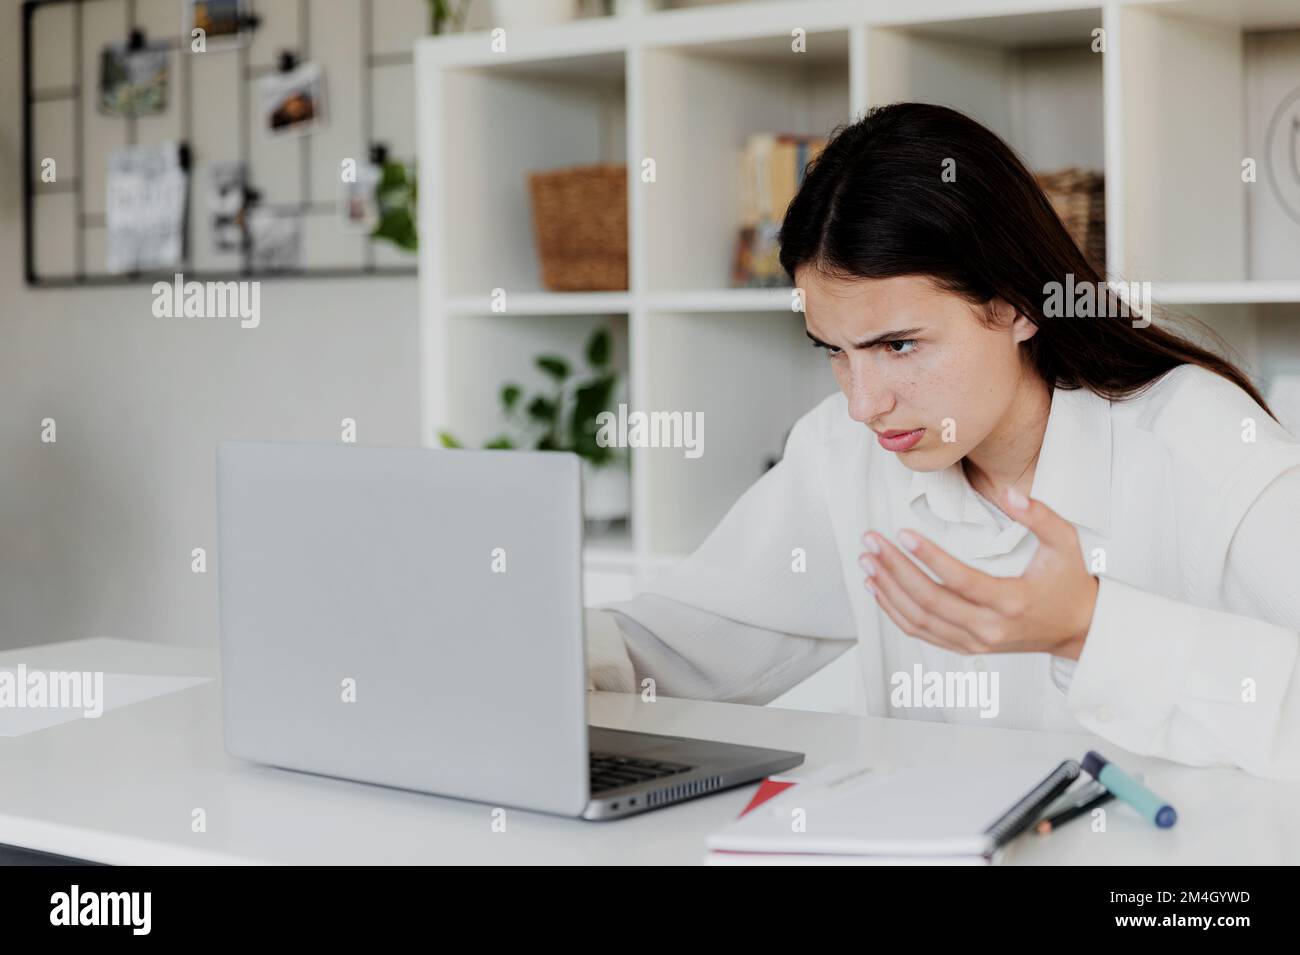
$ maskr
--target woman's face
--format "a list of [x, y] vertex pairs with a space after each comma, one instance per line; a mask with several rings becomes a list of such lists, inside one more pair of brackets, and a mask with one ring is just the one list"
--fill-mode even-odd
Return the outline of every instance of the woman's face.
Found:
[[814, 342], [826, 348], [837, 382], [847, 398], [850, 416], [874, 431], [880, 444], [913, 471], [944, 469], [969, 454], [1008, 417], [1024, 378], [1032, 373], [1022, 368], [1019, 344], [1033, 335], [1037, 327], [1001, 300], [993, 301], [995, 323], [989, 326], [983, 309], [952, 293], [938, 289], [925, 276], [905, 276], [883, 279], [839, 279], [805, 265], [796, 271], [797, 285], [803, 289], [807, 333]]

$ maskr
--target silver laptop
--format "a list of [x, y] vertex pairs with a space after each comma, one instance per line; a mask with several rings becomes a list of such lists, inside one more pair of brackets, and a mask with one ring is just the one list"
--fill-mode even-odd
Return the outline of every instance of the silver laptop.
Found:
[[285, 768], [568, 816], [603, 819], [627, 816], [748, 782], [802, 763], [799, 753], [588, 726], [581, 570], [582, 524], [579, 458], [569, 453], [366, 448], [341, 445], [226, 443], [218, 451], [220, 613], [224, 743], [232, 756]]

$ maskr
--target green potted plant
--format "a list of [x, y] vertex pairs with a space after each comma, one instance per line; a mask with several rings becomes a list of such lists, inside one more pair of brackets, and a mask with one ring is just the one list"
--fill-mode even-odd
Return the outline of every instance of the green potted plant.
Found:
[[[550, 389], [527, 396], [519, 384], [505, 383], [498, 394], [508, 429], [484, 444], [488, 449], [510, 449], [529, 447], [534, 449], [572, 451], [583, 460], [584, 513], [589, 523], [606, 524], [628, 517], [630, 509], [630, 485], [626, 453], [623, 449], [601, 444], [597, 439], [599, 414], [611, 409], [620, 376], [611, 363], [611, 338], [608, 328], [597, 328], [584, 345], [584, 354], [588, 367], [586, 377], [575, 378], [568, 358], [548, 353], [535, 357], [534, 364], [549, 381]], [[456, 448], [464, 446], [451, 434], [444, 430], [438, 434], [443, 447]]]
[[473, 0], [462, 0], [458, 3], [448, 0], [428, 0], [429, 4], [430, 26], [430, 32], [435, 35], [439, 35], [445, 32], [457, 31], [461, 29]]
[[375, 192], [378, 218], [370, 237], [388, 240], [408, 253], [418, 249], [418, 235], [416, 225], [418, 195], [415, 170], [398, 161], [384, 156], [380, 164], [380, 173]]

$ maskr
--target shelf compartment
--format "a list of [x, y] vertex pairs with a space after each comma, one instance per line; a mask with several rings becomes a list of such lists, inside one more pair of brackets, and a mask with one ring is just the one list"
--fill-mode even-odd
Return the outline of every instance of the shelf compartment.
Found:
[[491, 68], [445, 68], [436, 82], [443, 122], [438, 135], [427, 141], [438, 152], [432, 181], [425, 176], [426, 188], [441, 189], [440, 246], [433, 261], [442, 275], [441, 288], [448, 295], [467, 295], [501, 287], [509, 293], [544, 291], [535, 243], [527, 178], [528, 173], [582, 164], [627, 162], [625, 54], [617, 52], [523, 63], [507, 62]]
[[[502, 434], [509, 434], [520, 448], [532, 448], [531, 432], [507, 422], [500, 401], [501, 388], [509, 382], [521, 386], [520, 412], [534, 394], [552, 395], [552, 381], [534, 365], [538, 355], [562, 355], [571, 366], [570, 380], [583, 380], [588, 374], [584, 348], [590, 334], [598, 327], [607, 327], [611, 334], [611, 366], [620, 377], [612, 404], [627, 403], [630, 390], [628, 350], [629, 319], [626, 313], [528, 315], [482, 313], [450, 314], [444, 318], [443, 349], [455, 359], [445, 361], [445, 414], [430, 423], [430, 441], [439, 444], [438, 432], [449, 431], [463, 447], [476, 448]], [[629, 490], [629, 511], [627, 520], [588, 535], [587, 547], [599, 553], [630, 553], [634, 516], [631, 512], [633, 497]], [[560, 412], [567, 417], [567, 407]]]
[[960, 110], [995, 131], [1014, 148], [1034, 171], [1050, 171], [1072, 166], [1095, 170], [1105, 168], [1103, 55], [1093, 51], [1093, 31], [1103, 24], [1099, 7], [1078, 10], [872, 27], [867, 32], [867, 93], [870, 106], [900, 101], [930, 102]]
[[655, 161], [656, 182], [640, 183], [644, 241], [645, 290], [725, 290], [729, 284], [735, 243], [742, 217], [740, 162], [747, 137], [760, 132], [826, 135], [850, 118], [850, 43], [847, 29], [807, 33], [806, 52], [794, 53], [789, 32], [737, 40], [649, 46], [642, 52], [638, 110], [643, 123], [639, 152]]
[[[1188, 327], [1178, 321], [1179, 317], [1190, 316], [1207, 325], [1228, 347], [1226, 357], [1240, 365], [1267, 399], [1281, 376], [1300, 377], [1300, 302], [1274, 303], [1273, 302], [1198, 304], [1168, 308], [1165, 313], [1174, 319], [1174, 330], [1182, 332]], [[1300, 435], [1300, 406], [1293, 401], [1291, 405], [1273, 409], [1294, 434]], [[1215, 341], [1204, 341], [1194, 334], [1193, 339], [1217, 351], [1223, 351]]]
[[537, 391], [550, 393], [549, 380], [534, 364], [534, 357], [543, 354], [564, 355], [576, 375], [583, 375], [586, 366], [582, 348], [594, 328], [605, 326], [611, 330], [612, 365], [620, 374], [619, 400], [628, 401], [628, 320], [625, 314], [522, 315], [482, 313], [447, 315], [445, 348], [454, 359], [448, 363], [448, 402], [445, 422], [434, 422], [435, 430], [450, 430], [466, 447], [477, 447], [504, 430], [498, 392], [507, 381], [521, 385], [528, 396]]
[[[1119, 13], [1120, 38], [1125, 279], [1174, 283], [1236, 283], [1248, 280], [1292, 282], [1300, 279], [1300, 172], [1291, 160], [1293, 123], [1300, 120], [1300, 93], [1293, 68], [1300, 57], [1300, 7], [1290, 4], [1226, 0], [1215, 4], [1179, 2], [1126, 5]], [[1255, 159], [1255, 182], [1244, 181], [1243, 161]]]
[[652, 553], [689, 553], [705, 538], [739, 496], [782, 454], [789, 429], [805, 413], [837, 388], [827, 359], [808, 344], [802, 314], [773, 312], [649, 312], [645, 328], [646, 357], [653, 376], [642, 390], [647, 411], [703, 413], [703, 454], [691, 459], [679, 448], [641, 448], [649, 489], [647, 550]]

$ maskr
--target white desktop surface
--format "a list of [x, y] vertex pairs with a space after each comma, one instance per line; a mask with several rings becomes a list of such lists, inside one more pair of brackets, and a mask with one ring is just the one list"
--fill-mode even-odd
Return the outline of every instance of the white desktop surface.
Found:
[[[619, 821], [595, 823], [507, 809], [505, 832], [493, 832], [490, 806], [246, 764], [226, 755], [221, 744], [220, 686], [216, 679], [196, 687], [20, 737], [0, 739], [0, 843], [111, 863], [424, 864], [428, 863], [691, 864], [703, 861], [705, 837], [734, 818], [756, 789], [752, 785]], [[808, 754], [802, 770], [841, 761], [894, 765], [1042, 760], [1045, 774], [1058, 762], [1095, 747], [1129, 770], [1138, 772], [1180, 812], [1177, 827], [1161, 831], [1111, 802], [1106, 833], [1094, 833], [1086, 817], [1043, 839], [1028, 833], [1015, 842], [1003, 860], [1008, 863], [1158, 864], [1300, 863], [1300, 782], [1264, 781], [1234, 770], [1189, 768], [1130, 755], [1092, 736], [1015, 731], [662, 698], [649, 704], [632, 695], [591, 693], [588, 716], [593, 724], [798, 750]], [[218, 677], [216, 651], [102, 638], [0, 652], [0, 666]], [[190, 831], [194, 808], [206, 811], [206, 833]]]

